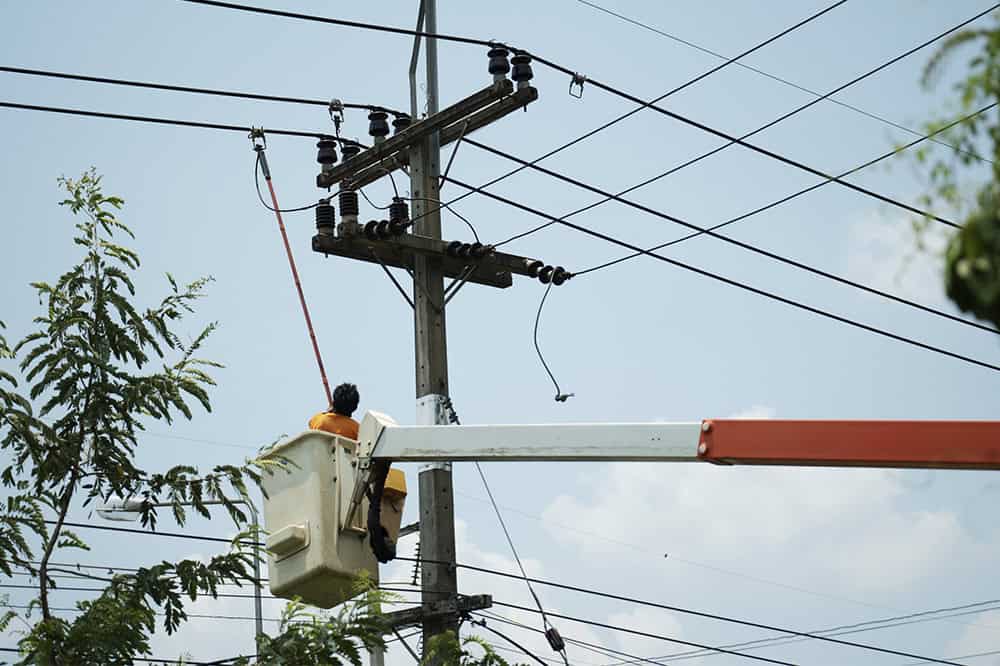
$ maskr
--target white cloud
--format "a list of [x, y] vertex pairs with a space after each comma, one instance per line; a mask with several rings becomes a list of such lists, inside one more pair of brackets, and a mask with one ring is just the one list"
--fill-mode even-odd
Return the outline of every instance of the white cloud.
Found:
[[[966, 626], [961, 635], [948, 646], [946, 655], [951, 658], [959, 658], [964, 655], [970, 655], [996, 651], [1000, 648], [997, 638], [1000, 625], [1000, 611], [990, 611], [973, 617], [974, 623]], [[983, 666], [1000, 666], [1000, 655], [992, 655], [976, 661]]]
[[[936, 566], [959, 552], [976, 553], [978, 548], [953, 513], [907, 509], [901, 500], [908, 491], [899, 473], [870, 470], [788, 469], [616, 463], [608, 466], [605, 474], [580, 496], [559, 495], [544, 509], [543, 518], [554, 523], [590, 525], [611, 540], [640, 541], [668, 555], [676, 547], [686, 559], [706, 558], [706, 563], [722, 561], [727, 553], [739, 552], [742, 560], [774, 563], [790, 556], [827, 583], [823, 587], [875, 591], [901, 591], [932, 574]], [[615, 549], [613, 542], [590, 539], [583, 534], [552, 530], [552, 537], [598, 557], [609, 557]]]

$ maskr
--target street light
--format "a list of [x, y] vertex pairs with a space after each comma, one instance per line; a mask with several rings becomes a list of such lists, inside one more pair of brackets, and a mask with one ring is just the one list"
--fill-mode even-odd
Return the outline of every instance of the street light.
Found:
[[[201, 503], [205, 505], [241, 504], [247, 507], [251, 514], [255, 537], [253, 545], [254, 555], [253, 561], [254, 573], [255, 645], [259, 644], [259, 640], [263, 635], [262, 612], [262, 588], [260, 566], [259, 520], [258, 512], [253, 503], [246, 499], [241, 498], [224, 501], [220, 500], [206, 500]], [[145, 507], [170, 507], [175, 503], [154, 503], [136, 499], [112, 500], [96, 509], [98, 514], [106, 520], [136, 522], [141, 516]], [[191, 502], [184, 502], [180, 506], [192, 506]]]

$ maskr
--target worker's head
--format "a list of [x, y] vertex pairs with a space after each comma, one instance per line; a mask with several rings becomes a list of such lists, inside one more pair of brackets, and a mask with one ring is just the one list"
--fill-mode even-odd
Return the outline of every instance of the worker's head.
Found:
[[351, 416], [357, 408], [359, 400], [359, 393], [356, 385], [349, 383], [342, 383], [336, 387], [333, 393], [332, 411], [343, 416]]

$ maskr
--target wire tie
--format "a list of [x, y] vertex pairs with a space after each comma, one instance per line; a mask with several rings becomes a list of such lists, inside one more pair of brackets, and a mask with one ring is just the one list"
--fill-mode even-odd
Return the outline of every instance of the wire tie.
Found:
[[[570, 96], [579, 99], [581, 99], [583, 95], [584, 84], [587, 82], [587, 76], [579, 73], [574, 73], [570, 82], [568, 91]], [[574, 86], [578, 86], [578, 92], [574, 94]]]

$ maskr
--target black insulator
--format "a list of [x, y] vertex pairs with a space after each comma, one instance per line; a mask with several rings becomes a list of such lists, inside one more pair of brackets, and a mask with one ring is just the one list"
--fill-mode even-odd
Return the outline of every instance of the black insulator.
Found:
[[471, 245], [466, 243], [462, 243], [458, 250], [458, 256], [462, 258], [469, 258], [471, 250]]
[[538, 278], [543, 284], [551, 283], [554, 271], [554, 267], [550, 265], [547, 265], [539, 271]]
[[554, 652], [562, 652], [565, 648], [565, 644], [558, 631], [555, 627], [550, 627], [545, 632], [545, 636]]
[[339, 202], [342, 216], [357, 216], [359, 213], [359, 203], [357, 191], [346, 189], [348, 190], [341, 190], [339, 194]]
[[333, 235], [336, 227], [335, 210], [328, 200], [321, 200], [315, 208], [316, 228], [319, 233], [324, 234]]
[[474, 258], [481, 259], [485, 254], [485, 246], [481, 243], [477, 241], [470, 246], [470, 255]]
[[357, 155], [361, 150], [361, 146], [355, 143], [346, 143], [342, 145], [342, 150], [343, 156], [345, 161]]
[[368, 116], [370, 121], [369, 130], [369, 134], [377, 139], [383, 138], [389, 134], [389, 125], [387, 121], [388, 115], [385, 111], [372, 111]]
[[336, 142], [333, 138], [324, 136], [317, 143], [318, 152], [317, 157], [317, 162], [323, 166], [331, 165], [337, 162]]
[[375, 240], [378, 238], [377, 231], [378, 221], [372, 220], [365, 224], [363, 230], [366, 237], [371, 240]]
[[463, 244], [459, 241], [451, 241], [448, 245], [446, 249], [446, 255], [453, 257], [457, 257], [460, 249]]
[[508, 59], [509, 53], [506, 48], [496, 47], [489, 50], [488, 54], [489, 58], [489, 74], [496, 76], [505, 76], [511, 69]]
[[524, 54], [519, 54], [510, 59], [513, 66], [511, 77], [516, 83], [528, 83], [533, 77], [533, 72], [531, 66], [531, 56]]
[[552, 281], [553, 285], [558, 286], [562, 284], [571, 277], [571, 274], [562, 267], [561, 266], [557, 266], [554, 271], [552, 277]]
[[394, 129], [394, 133], [398, 133], [406, 129], [411, 125], [412, 121], [411, 116], [404, 114], [402, 114], [395, 117], [392, 122], [392, 125]]
[[389, 220], [389, 229], [392, 235], [397, 236], [405, 234], [407, 229], [409, 225], [408, 221], [395, 221]]
[[382, 239], [386, 239], [393, 235], [390, 229], [390, 222], [387, 220], [382, 220], [377, 223], [376, 231], [378, 238]]
[[527, 269], [529, 276], [533, 278], [537, 278], [541, 269], [544, 267], [544, 262], [536, 260], [528, 263]]
[[406, 201], [400, 197], [394, 197], [389, 209], [389, 219], [393, 222], [401, 222], [409, 219], [408, 207]]

